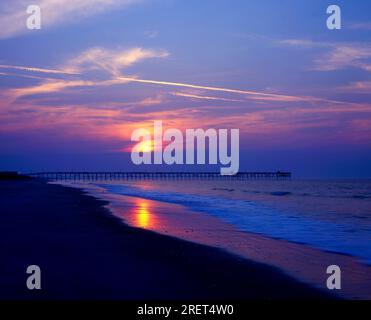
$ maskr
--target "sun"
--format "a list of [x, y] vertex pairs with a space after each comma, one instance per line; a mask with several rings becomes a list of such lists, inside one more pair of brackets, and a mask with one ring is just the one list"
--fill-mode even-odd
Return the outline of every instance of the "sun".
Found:
[[143, 141], [137, 145], [137, 151], [141, 152], [146, 153], [152, 152], [154, 150], [153, 143], [152, 141]]

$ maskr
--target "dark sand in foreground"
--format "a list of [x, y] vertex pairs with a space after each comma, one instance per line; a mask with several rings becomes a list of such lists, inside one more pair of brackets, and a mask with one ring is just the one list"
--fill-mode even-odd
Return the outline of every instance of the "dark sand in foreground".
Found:
[[[298, 282], [283, 274], [279, 270], [234, 256], [221, 250], [180, 240], [148, 231], [127, 226], [109, 212], [104, 206], [104, 202], [83, 194], [80, 190], [54, 185], [50, 185], [37, 181], [0, 181], [0, 257], [0, 299], [181, 299], [233, 299], [256, 298], [261, 299], [290, 298], [329, 298], [325, 293]], [[33, 264], [40, 265], [42, 272], [42, 290], [38, 291], [26, 289], [26, 267]]]

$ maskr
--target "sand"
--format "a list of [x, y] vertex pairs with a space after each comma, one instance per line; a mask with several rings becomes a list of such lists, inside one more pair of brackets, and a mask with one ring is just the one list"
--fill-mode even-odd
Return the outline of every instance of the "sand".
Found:
[[[216, 248], [200, 245], [150, 231], [126, 225], [105, 208], [106, 203], [85, 194], [80, 190], [56, 185], [52, 185], [39, 181], [0, 181], [0, 257], [0, 300], [97, 300], [132, 300], [229, 299], [317, 299], [334, 298], [324, 292], [302, 283], [284, 274], [279, 270], [260, 263], [244, 259]], [[28, 290], [26, 286], [26, 267], [35, 264], [41, 267], [42, 274], [42, 290]]]

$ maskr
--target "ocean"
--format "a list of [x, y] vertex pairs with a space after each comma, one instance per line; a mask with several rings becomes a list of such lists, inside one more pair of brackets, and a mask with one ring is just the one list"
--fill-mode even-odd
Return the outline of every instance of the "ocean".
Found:
[[108, 193], [159, 201], [181, 205], [193, 211], [214, 217], [226, 223], [234, 226], [239, 231], [257, 234], [272, 238], [305, 245], [324, 251], [333, 252], [356, 257], [366, 264], [371, 265], [371, 181], [367, 180], [342, 181], [318, 180], [258, 181], [206, 181], [200, 180], [154, 181], [123, 181], [112, 183], [98, 183], [97, 185]]

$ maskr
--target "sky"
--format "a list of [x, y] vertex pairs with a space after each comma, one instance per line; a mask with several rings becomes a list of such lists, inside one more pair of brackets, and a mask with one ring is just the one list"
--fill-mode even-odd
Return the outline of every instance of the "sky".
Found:
[[[18, 170], [23, 172], [65, 170], [164, 170], [155, 166], [136, 167], [130, 161], [131, 133], [138, 128], [150, 128], [155, 120], [162, 120], [165, 127], [183, 130], [190, 128], [240, 129], [240, 171], [267, 171], [286, 170], [301, 178], [371, 178], [371, 2], [367, 0], [347, 1], [239, 0], [6, 0], [0, 2], [0, 170]], [[31, 3], [41, 6], [42, 27], [39, 31], [26, 28], [26, 9]], [[331, 4], [339, 5], [342, 13], [342, 29], [328, 30], [326, 8]], [[176, 166], [165, 170], [188, 170], [188, 167]], [[198, 167], [201, 171], [210, 168]]]

